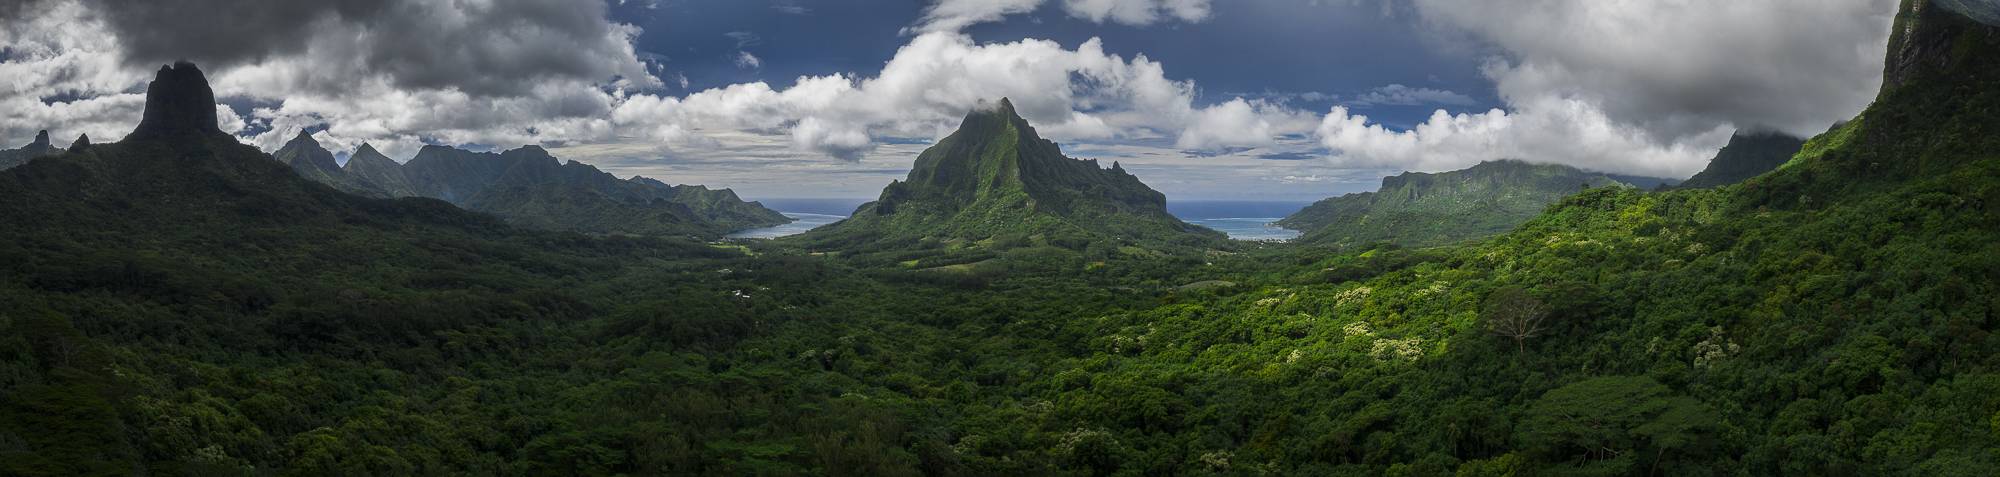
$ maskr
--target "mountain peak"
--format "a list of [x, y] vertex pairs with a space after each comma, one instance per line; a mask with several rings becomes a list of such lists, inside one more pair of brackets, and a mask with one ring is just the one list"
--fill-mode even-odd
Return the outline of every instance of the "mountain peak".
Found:
[[995, 103], [982, 100], [971, 109], [961, 123], [958, 133], [967, 133], [985, 135], [999, 134], [1009, 128], [1022, 132], [1025, 139], [1039, 140], [1033, 129], [1024, 118], [1020, 116], [1009, 99], [1003, 97]]
[[179, 135], [221, 135], [217, 118], [214, 94], [205, 76], [193, 63], [182, 61], [161, 68], [148, 86], [146, 106], [141, 122], [131, 135], [137, 138], [161, 137]]
[[81, 134], [71, 145], [69, 148], [70, 151], [79, 151], [90, 146], [90, 140], [87, 134]]
[[21, 149], [31, 156], [38, 156], [50, 154], [59, 151], [53, 147], [49, 139], [49, 133], [45, 130], [41, 130], [30, 144]]
[[1908, 0], [1895, 19], [1889, 46], [1888, 58], [1885, 64], [1882, 91], [1886, 92], [1924, 74], [1949, 69], [1958, 56], [1983, 54], [1981, 50], [1963, 45], [1959, 37], [1971, 35], [1989, 38], [2000, 32], [2000, 27], [1992, 22], [2000, 22], [2000, 8], [1981, 2], [1961, 0]]
[[286, 143], [285, 147], [291, 147], [295, 145], [302, 147], [321, 148], [320, 144], [312, 135], [308, 130], [301, 129], [295, 137]]
[[334, 155], [318, 143], [309, 132], [302, 130], [272, 155], [273, 159], [290, 166], [303, 177], [331, 185], [346, 191], [360, 194], [371, 192], [346, 180]]
[[1775, 169], [1791, 159], [1802, 147], [1804, 140], [1779, 132], [1755, 131], [1739, 131], [1731, 137], [1726, 146], [1722, 148], [1703, 170], [1680, 184], [1679, 188], [1704, 188], [1735, 184]]
[[1198, 243], [1221, 236], [1183, 223], [1165, 211], [1165, 197], [1116, 165], [1108, 170], [1095, 162], [1065, 157], [1056, 143], [1040, 138], [1028, 121], [1019, 116], [1010, 100], [1003, 98], [996, 102], [982, 102], [969, 111], [959, 129], [926, 149], [916, 159], [907, 177], [884, 188], [879, 200], [863, 206], [852, 219], [817, 236], [839, 243], [853, 237], [927, 237], [981, 240], [1004, 234], [1031, 236], [1156, 241]]

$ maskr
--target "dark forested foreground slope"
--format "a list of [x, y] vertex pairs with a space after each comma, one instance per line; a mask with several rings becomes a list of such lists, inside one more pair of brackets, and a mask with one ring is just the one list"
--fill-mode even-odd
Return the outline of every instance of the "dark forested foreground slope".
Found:
[[[1515, 230], [1476, 244], [1416, 249], [1381, 246], [1343, 251], [1257, 244], [1224, 251], [1161, 240], [1070, 248], [1029, 238], [996, 241], [977, 267], [878, 265], [873, 254], [812, 254], [811, 242], [730, 246], [525, 231], [427, 199], [365, 200], [310, 181], [221, 133], [151, 121], [127, 140], [35, 160], [0, 176], [0, 421], [0, 475], [655, 475], [1990, 475], [2000, 464], [2000, 322], [2000, 66], [2000, 31], [1920, 0], [1899, 16], [1882, 97], [1857, 119], [1810, 141], [1785, 167], [1727, 188], [1658, 192], [1603, 186], [1566, 197]], [[958, 238], [964, 229], [910, 228], [910, 234]], [[1103, 191], [1067, 197], [1122, 196], [1109, 178]], [[184, 83], [173, 68], [153, 88]]]

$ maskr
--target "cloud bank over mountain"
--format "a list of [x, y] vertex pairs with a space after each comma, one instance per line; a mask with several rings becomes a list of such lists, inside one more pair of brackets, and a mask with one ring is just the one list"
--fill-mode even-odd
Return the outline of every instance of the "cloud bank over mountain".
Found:
[[1513, 157], [1624, 172], [1681, 176], [1697, 171], [1735, 129], [1775, 129], [1803, 137], [1815, 134], [1867, 106], [1880, 82], [1881, 52], [1897, 2], [1890, 0], [1819, 0], [1638, 2], [1582, 0], [1529, 0], [1514, 2], [1415, 1], [1416, 10], [1443, 33], [1494, 51], [1483, 69], [1508, 107], [1481, 113], [1438, 114], [1405, 132], [1367, 126], [1367, 118], [1337, 107], [1322, 122], [1320, 138], [1342, 164], [1408, 164], [1418, 170], [1456, 169], [1494, 157]]

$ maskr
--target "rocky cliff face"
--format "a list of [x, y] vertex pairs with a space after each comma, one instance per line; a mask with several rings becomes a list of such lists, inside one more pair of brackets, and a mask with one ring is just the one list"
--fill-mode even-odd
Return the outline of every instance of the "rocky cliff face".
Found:
[[219, 129], [214, 94], [203, 73], [192, 63], [178, 62], [161, 68], [147, 88], [146, 108], [141, 122], [127, 139], [149, 139], [180, 135], [204, 135], [225, 136]]
[[1885, 61], [1884, 83], [1875, 101], [1857, 117], [1808, 141], [1784, 169], [1746, 181], [1737, 193], [1755, 197], [1754, 203], [1766, 207], [1821, 207], [1911, 182], [1960, 174], [1964, 167], [1986, 163], [2000, 147], [2000, 121], [1994, 113], [2000, 106], [2000, 48], [2000, 28], [1991, 23], [2000, 17], [2000, 3], [1989, 0], [1906, 0], [1895, 21]]
[[1918, 75], [1946, 70], [1957, 60], [1980, 53], [1978, 43], [1992, 43], [2000, 31], [2000, 7], [1986, 0], [1904, 0], [1905, 4], [1894, 23], [1884, 75], [1883, 91], [1903, 85]]

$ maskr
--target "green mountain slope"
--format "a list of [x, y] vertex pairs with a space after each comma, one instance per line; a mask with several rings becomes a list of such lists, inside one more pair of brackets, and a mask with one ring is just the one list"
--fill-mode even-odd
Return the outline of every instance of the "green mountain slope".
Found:
[[1776, 132], [1754, 133], [1739, 132], [1731, 137], [1730, 141], [1708, 164], [1702, 171], [1677, 186], [1683, 188], [1709, 188], [1735, 184], [1775, 169], [1791, 159], [1804, 144], [1804, 140]]
[[1756, 198], [1760, 205], [1783, 207], [1816, 207], [1903, 185], [1906, 181], [1944, 177], [1967, 165], [1991, 160], [2000, 144], [2000, 93], [1993, 86], [2000, 78], [2000, 28], [1954, 10], [1982, 11], [1950, 2], [1907, 0], [1892, 33], [1882, 89], [1875, 102], [1857, 117], [1827, 133], [1808, 140], [1797, 155], [1777, 172], [1746, 181], [1742, 192]]
[[434, 192], [439, 196], [465, 197], [457, 202], [472, 210], [492, 213], [513, 222], [536, 228], [590, 232], [662, 235], [679, 234], [712, 237], [741, 229], [782, 224], [791, 220], [754, 203], [743, 202], [730, 191], [713, 191], [692, 186], [670, 186], [655, 180], [640, 178], [621, 180], [584, 163], [559, 161], [539, 147], [530, 146], [494, 155], [457, 155], [432, 157], [468, 158], [481, 164], [457, 168], [479, 171], [467, 177], [480, 177], [492, 170], [502, 171], [484, 184], [454, 184], [449, 180], [430, 180], [433, 163], [421, 155], [411, 163], [410, 171], [418, 184], [441, 184], [448, 188]]
[[373, 197], [393, 197], [385, 191], [368, 184], [346, 173], [337, 162], [332, 152], [321, 146], [308, 132], [301, 130], [299, 134], [272, 154], [273, 159], [290, 167], [298, 174], [306, 179], [332, 186], [342, 191], [358, 195]]
[[[1236, 462], [1277, 462], [1277, 473], [1377, 475], [1984, 475], [2000, 464], [1993, 421], [2000, 403], [2000, 193], [2000, 30], [1918, 0], [1906, 3], [1896, 25], [1886, 88], [1862, 116], [1812, 140], [1786, 166], [1732, 188], [1654, 192], [1600, 187], [1565, 198], [1514, 231], [1476, 245], [1410, 251], [1380, 249], [1336, 256], [1298, 252], [1305, 262], [1250, 292], [1101, 321], [1078, 335], [1115, 334], [1110, 343], [1146, 342], [1137, 352], [1112, 352], [1090, 383], [1117, 383], [1153, 402], [1220, 416], [1258, 415], [1270, 418], [1182, 420], [1165, 430], [1119, 435], [1127, 456], [1147, 455], [1197, 436], [1234, 429], [1283, 429], [1302, 437], [1292, 445], [1265, 445], [1263, 430], [1244, 434], [1213, 452]], [[1061, 403], [1114, 398], [1082, 387], [1049, 399]], [[1086, 419], [1077, 427], [1120, 427], [1115, 418]]]
[[52, 146], [46, 130], [41, 130], [31, 143], [18, 149], [0, 150], [0, 171], [24, 164], [36, 158], [63, 153], [63, 149]]
[[1626, 185], [1607, 176], [1561, 165], [1533, 164], [1517, 160], [1486, 161], [1467, 169], [1440, 173], [1406, 173], [1385, 178], [1379, 191], [1350, 194], [1319, 201], [1277, 222], [1279, 226], [1305, 232], [1296, 242], [1353, 247], [1382, 241], [1415, 246], [1440, 245], [1503, 233], [1541, 213], [1548, 204], [1587, 188]]
[[1038, 137], [1033, 128], [1016, 113], [1010, 101], [1004, 98], [993, 108], [970, 112], [956, 131], [920, 154], [906, 179], [886, 186], [878, 200], [860, 206], [850, 218], [807, 234], [804, 239], [821, 247], [894, 247], [926, 242], [973, 246], [997, 238], [1076, 248], [1097, 240], [1198, 245], [1221, 240], [1219, 233], [1181, 222], [1166, 212], [1164, 195], [1149, 188], [1115, 162], [1108, 170], [1096, 162], [1065, 158], [1056, 144]]
[[405, 173], [400, 164], [382, 154], [370, 145], [364, 143], [352, 154], [342, 170], [349, 178], [366, 186], [392, 197], [403, 197], [420, 196], [417, 188]]

